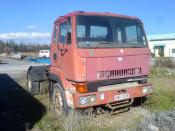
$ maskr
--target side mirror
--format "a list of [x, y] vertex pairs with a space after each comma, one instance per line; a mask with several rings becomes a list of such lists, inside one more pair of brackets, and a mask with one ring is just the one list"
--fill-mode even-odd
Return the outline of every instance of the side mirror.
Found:
[[69, 32], [66, 34], [66, 38], [67, 44], [71, 44], [71, 33]]

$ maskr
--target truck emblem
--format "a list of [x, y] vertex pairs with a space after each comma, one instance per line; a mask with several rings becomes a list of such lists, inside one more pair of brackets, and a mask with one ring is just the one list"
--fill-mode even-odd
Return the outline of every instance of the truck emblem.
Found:
[[122, 61], [122, 57], [118, 57], [118, 61]]

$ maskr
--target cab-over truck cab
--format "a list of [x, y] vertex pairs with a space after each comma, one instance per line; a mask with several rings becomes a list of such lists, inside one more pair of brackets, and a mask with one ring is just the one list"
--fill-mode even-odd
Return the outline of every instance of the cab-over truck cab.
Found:
[[[35, 76], [35, 80], [29, 79], [28, 85], [30, 90], [34, 87], [38, 87], [36, 92], [39, 92], [39, 86], [36, 84], [38, 81], [49, 80], [49, 91], [50, 97], [53, 102], [57, 112], [67, 112], [69, 108], [76, 109], [104, 105], [112, 109], [117, 109], [130, 106], [133, 102], [135, 98], [141, 98], [150, 95], [152, 92], [152, 86], [148, 82], [150, 53], [142, 22], [138, 19], [139, 18], [109, 13], [99, 13], [76, 11], [78, 12], [73, 12], [66, 15], [62, 16], [55, 20], [54, 24], [50, 49], [50, 54], [51, 66], [44, 68], [37, 74], [43, 74], [40, 72], [48, 72], [41, 75]], [[28, 75], [30, 77], [35, 74], [30, 73], [36, 67], [30, 67]]]

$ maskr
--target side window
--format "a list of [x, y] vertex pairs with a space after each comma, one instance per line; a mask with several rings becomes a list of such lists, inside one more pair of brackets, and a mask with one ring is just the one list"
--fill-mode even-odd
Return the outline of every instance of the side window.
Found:
[[58, 26], [56, 25], [54, 29], [53, 38], [53, 43], [56, 43], [56, 39]]
[[63, 44], [70, 44], [71, 42], [71, 35], [72, 29], [71, 24], [71, 20], [66, 21], [68, 22], [64, 22], [60, 24], [59, 29], [59, 33], [60, 31], [59, 36], [59, 42]]
[[60, 28], [59, 41], [61, 43], [66, 43], [66, 39], [67, 27], [66, 29], [67, 23], [65, 22], [61, 24], [60, 23]]
[[137, 26], [138, 34], [138, 38], [140, 43], [144, 45], [148, 44], [146, 42], [146, 40], [143, 29], [141, 29], [141, 28]]
[[68, 20], [67, 25], [67, 35], [66, 33], [67, 37], [66, 35], [67, 41], [66, 42], [67, 44], [71, 44], [71, 39], [72, 31], [72, 27], [71, 20]]

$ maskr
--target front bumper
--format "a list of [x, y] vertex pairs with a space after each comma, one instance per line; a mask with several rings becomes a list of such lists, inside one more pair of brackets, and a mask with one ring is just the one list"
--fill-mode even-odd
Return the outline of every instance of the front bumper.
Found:
[[[144, 84], [134, 87], [127, 88], [120, 90], [114, 90], [99, 92], [83, 93], [76, 93], [73, 95], [74, 107], [77, 108], [85, 108], [95, 106], [101, 105], [105, 105], [110, 103], [119, 102], [125, 100], [133, 99], [134, 98], [147, 96], [152, 94], [153, 93], [152, 89], [152, 85], [150, 84]], [[89, 96], [95, 96], [95, 102], [91, 103], [92, 102], [81, 104], [80, 103], [80, 99], [85, 97], [90, 98]], [[119, 100], [115, 98], [122, 95], [123, 94], [127, 96], [128, 97]]]

